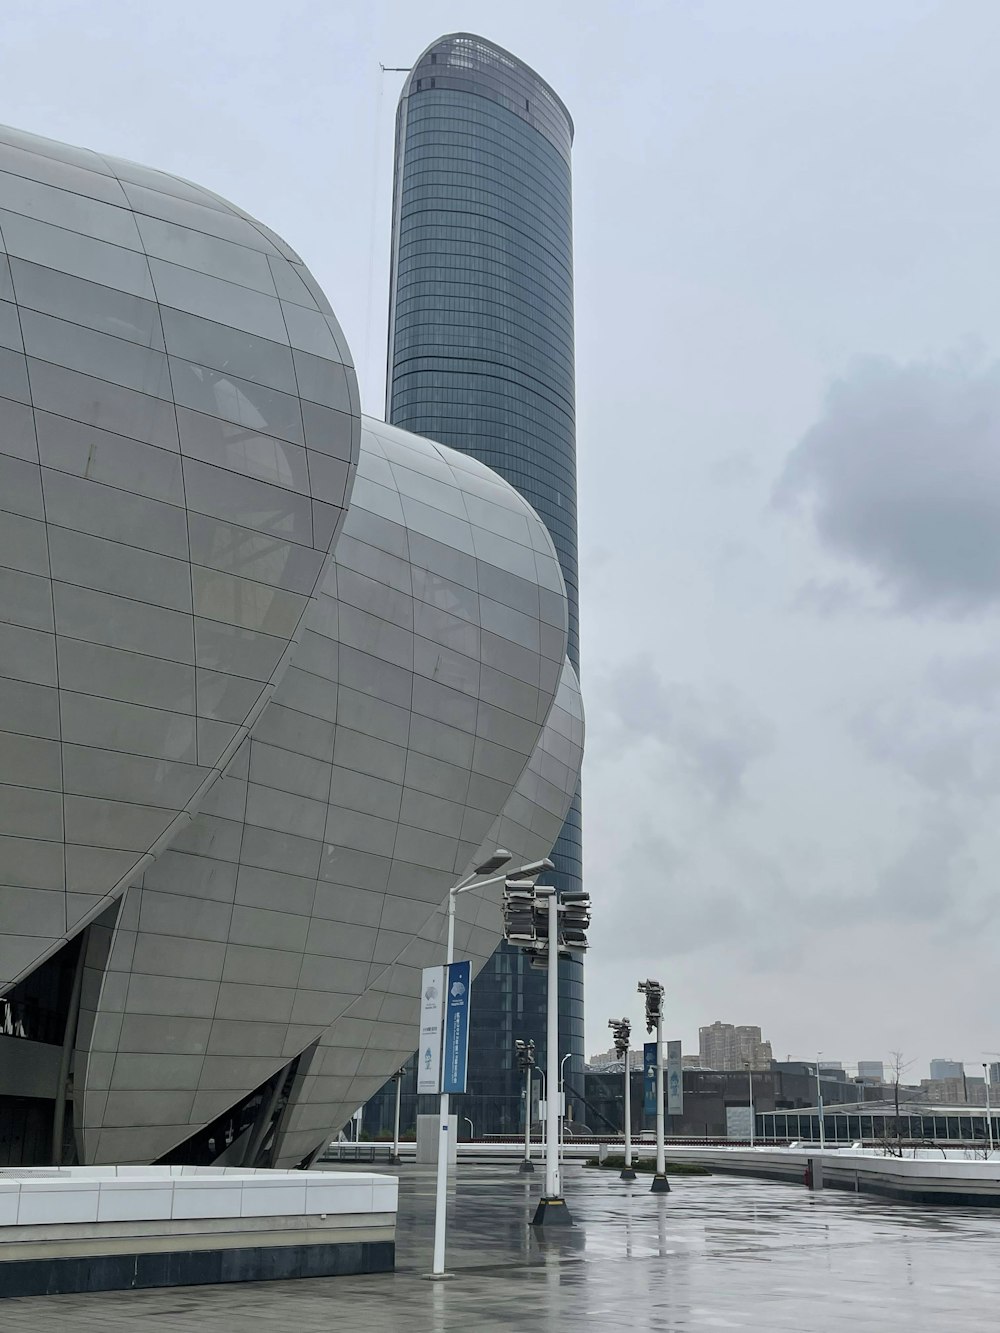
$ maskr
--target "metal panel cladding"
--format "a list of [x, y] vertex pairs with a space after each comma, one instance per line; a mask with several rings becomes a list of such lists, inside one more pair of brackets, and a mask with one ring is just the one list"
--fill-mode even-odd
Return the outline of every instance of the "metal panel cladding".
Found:
[[[386, 415], [390, 422], [474, 455], [516, 487], [542, 517], [555, 545], [566, 586], [569, 611], [568, 657], [579, 668], [574, 338], [571, 173], [572, 119], [558, 96], [533, 70], [509, 53], [482, 38], [464, 33], [442, 37], [421, 56], [404, 84], [397, 112]], [[578, 795], [554, 850], [559, 888], [580, 887], [582, 869], [581, 811]], [[575, 1054], [574, 1072], [582, 1071], [582, 968], [568, 967], [566, 985], [578, 1002], [568, 1004], [561, 1045]], [[478, 990], [490, 1009], [509, 982], [500, 974], [502, 950], [483, 972]], [[542, 1004], [543, 985], [535, 976], [517, 983], [524, 996], [523, 1014], [532, 1027]], [[493, 1041], [511, 1045], [515, 1033], [490, 1027]], [[497, 1097], [516, 1095], [510, 1070]]]

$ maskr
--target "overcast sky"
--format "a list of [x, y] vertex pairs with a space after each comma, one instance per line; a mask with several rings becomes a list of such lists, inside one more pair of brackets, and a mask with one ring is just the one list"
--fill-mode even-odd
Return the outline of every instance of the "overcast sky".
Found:
[[992, 0], [621, 0], [312, 1], [174, 0], [164, 7], [121, 0], [7, 0], [0, 18], [0, 120], [189, 176], [232, 199], [288, 237], [320, 280], [340, 317], [359, 366], [365, 410], [382, 416], [393, 114], [402, 74], [380, 74], [378, 64], [407, 65], [438, 35], [471, 29], [515, 51], [554, 86], [573, 112], [583, 681], [589, 722], [585, 793], [585, 875], [596, 905], [587, 987], [588, 1051], [607, 1047], [607, 1017], [641, 1013], [635, 981], [651, 975], [667, 983], [667, 1031], [696, 1051], [698, 1025], [716, 1019], [760, 1024], [779, 1057], [815, 1054], [849, 1064], [902, 1050], [918, 1076], [935, 1054], [979, 1062], [1000, 1043], [997, 972], [1000, 769], [1000, 130], [1000, 7]]

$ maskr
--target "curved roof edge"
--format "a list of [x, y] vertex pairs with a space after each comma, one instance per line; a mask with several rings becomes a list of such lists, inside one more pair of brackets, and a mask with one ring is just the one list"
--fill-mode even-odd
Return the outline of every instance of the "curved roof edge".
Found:
[[441, 36], [427, 46], [414, 63], [400, 93], [400, 100], [410, 92], [410, 86], [417, 70], [427, 59], [430, 54], [447, 43], [452, 43], [464, 40], [480, 43], [525, 72], [541, 88], [550, 96], [566, 119], [571, 145], [575, 134], [575, 128], [572, 116], [565, 104], [554, 88], [521, 58], [489, 39], [470, 32], [453, 32]]

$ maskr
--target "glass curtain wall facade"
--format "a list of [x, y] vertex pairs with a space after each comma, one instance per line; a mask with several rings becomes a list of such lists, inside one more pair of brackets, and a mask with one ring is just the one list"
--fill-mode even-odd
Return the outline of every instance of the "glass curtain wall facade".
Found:
[[[568, 657], [579, 670], [571, 176], [572, 119], [555, 92], [530, 69], [503, 49], [471, 34], [454, 34], [437, 41], [420, 57], [404, 84], [397, 110], [387, 382], [386, 420], [476, 456], [518, 489], [545, 522], [559, 557], [569, 602]], [[545, 1051], [545, 980], [517, 952], [502, 944], [475, 980], [467, 1112], [484, 1133], [517, 1130], [524, 1121], [520, 1079], [512, 1052], [515, 1038], [533, 1038], [540, 1053]], [[561, 965], [560, 1054], [572, 1053], [566, 1072], [568, 1087], [583, 1089], [583, 963], [576, 958]], [[580, 791], [553, 851], [556, 886], [579, 889], [583, 878]]]

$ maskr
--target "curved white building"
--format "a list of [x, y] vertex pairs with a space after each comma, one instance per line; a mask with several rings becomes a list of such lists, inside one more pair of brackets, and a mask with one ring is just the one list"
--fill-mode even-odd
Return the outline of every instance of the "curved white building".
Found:
[[[533, 509], [489, 468], [453, 450], [360, 416], [356, 377], [342, 332], [315, 281], [282, 238], [210, 192], [171, 176], [10, 130], [0, 130], [0, 998], [0, 1161], [304, 1163], [414, 1048], [419, 967], [439, 960], [447, 889], [499, 843], [528, 860], [549, 852], [572, 800], [582, 755], [582, 707], [566, 651], [567, 598], [552, 543]], [[496, 890], [460, 898], [459, 949], [481, 964], [501, 936]]]

